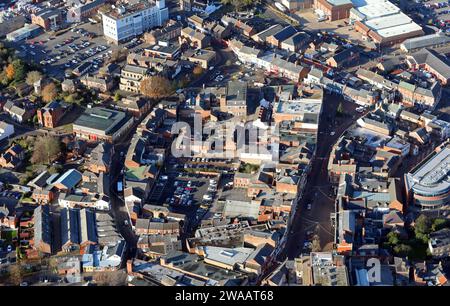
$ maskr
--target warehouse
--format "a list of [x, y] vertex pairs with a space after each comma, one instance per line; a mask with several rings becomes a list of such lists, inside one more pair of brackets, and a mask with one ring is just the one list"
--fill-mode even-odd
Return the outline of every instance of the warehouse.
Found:
[[13, 42], [17, 42], [21, 41], [25, 39], [31, 38], [36, 36], [42, 32], [42, 28], [39, 26], [35, 24], [25, 24], [24, 27], [18, 29], [12, 32], [7, 34], [6, 39], [9, 41]]
[[402, 42], [406, 39], [424, 35], [422, 28], [393, 4], [386, 0], [353, 0], [354, 8], [350, 10], [350, 15], [349, 17], [350, 23], [354, 24], [356, 31], [362, 33], [363, 37], [370, 39], [381, 46], [391, 45]]

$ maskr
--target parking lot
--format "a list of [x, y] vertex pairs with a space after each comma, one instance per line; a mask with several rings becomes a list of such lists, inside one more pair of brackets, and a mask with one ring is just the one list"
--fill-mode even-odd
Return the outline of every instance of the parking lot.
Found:
[[26, 60], [30, 59], [34, 62], [43, 66], [44, 71], [53, 77], [62, 80], [65, 76], [65, 71], [69, 69], [73, 71], [79, 66], [84, 64], [85, 69], [84, 73], [95, 73], [111, 56], [113, 52], [118, 46], [108, 44], [102, 35], [101, 24], [84, 23], [60, 35], [56, 36], [50, 33], [44, 33], [32, 39], [28, 40], [25, 44], [22, 42], [17, 43], [16, 49], [21, 51], [21, 56]]

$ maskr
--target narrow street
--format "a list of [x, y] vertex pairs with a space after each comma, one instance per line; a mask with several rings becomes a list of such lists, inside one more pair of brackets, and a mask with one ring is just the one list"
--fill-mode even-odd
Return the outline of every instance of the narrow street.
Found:
[[[331, 196], [331, 185], [328, 181], [328, 176], [327, 167], [330, 153], [332, 148], [341, 135], [362, 115], [355, 112], [357, 105], [351, 102], [345, 101], [339, 96], [332, 94], [326, 94], [324, 98], [322, 114], [320, 120], [318, 140], [316, 155], [312, 163], [312, 168], [305, 187], [305, 192], [303, 196], [297, 204], [298, 206], [296, 213], [293, 217], [285, 248], [278, 256], [278, 260], [282, 261], [286, 258], [291, 259], [297, 257], [301, 254], [306, 237], [307, 232], [312, 231], [320, 237], [321, 247], [328, 249], [334, 237], [330, 219], [330, 213], [334, 212], [334, 196]], [[337, 107], [341, 101], [344, 109], [345, 116], [340, 118], [335, 118]], [[311, 205], [311, 210], [306, 209], [309, 202]], [[336, 132], [331, 135], [331, 131]]]

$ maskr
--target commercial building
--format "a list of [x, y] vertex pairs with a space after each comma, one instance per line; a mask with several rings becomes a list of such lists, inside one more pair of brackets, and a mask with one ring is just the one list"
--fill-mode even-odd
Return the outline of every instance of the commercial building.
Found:
[[31, 19], [32, 23], [38, 25], [47, 31], [50, 30], [55, 30], [59, 28], [63, 21], [62, 15], [62, 11], [60, 9], [54, 8], [46, 8], [38, 12], [31, 15]]
[[437, 33], [423, 36], [409, 39], [405, 40], [401, 45], [401, 49], [405, 52], [413, 52], [425, 48], [435, 48], [447, 46], [450, 42], [450, 37], [444, 33], [439, 32]]
[[106, 39], [115, 43], [119, 43], [128, 40], [141, 34], [148, 30], [158, 26], [162, 26], [168, 18], [168, 9], [165, 4], [165, 0], [161, 0], [149, 1], [139, 0], [124, 6], [116, 7], [108, 12], [102, 13], [103, 29], [103, 33]]
[[314, 6], [315, 12], [319, 15], [327, 17], [329, 21], [334, 21], [348, 18], [350, 14], [350, 10], [352, 9], [353, 5], [351, 0], [314, 0]]
[[67, 22], [72, 23], [81, 22], [92, 16], [96, 14], [101, 6], [105, 4], [106, 0], [95, 0], [83, 2], [79, 0], [74, 0], [70, 1], [66, 1], [69, 3], [69, 8], [67, 12]]
[[391, 45], [402, 42], [407, 39], [423, 35], [424, 33], [421, 27], [405, 14], [396, 6], [387, 0], [352, 0], [354, 5], [354, 9], [351, 9], [349, 19], [351, 23], [354, 23], [355, 30], [363, 34], [363, 38], [371, 39], [376, 43], [380, 45]]
[[18, 42], [26, 39], [35, 37], [36, 36], [41, 33], [42, 29], [39, 25], [35, 24], [25, 24], [23, 27], [16, 30], [12, 32], [7, 34], [6, 37], [7, 40], [13, 42]]
[[99, 107], [94, 108], [87, 108], [83, 114], [73, 123], [73, 131], [76, 135], [78, 137], [92, 141], [96, 141], [101, 140], [112, 143], [114, 142], [127, 132], [133, 123], [133, 118], [129, 115], [123, 112]]
[[448, 144], [444, 144], [436, 150], [437, 151], [430, 154], [425, 160], [420, 163], [410, 172], [405, 175], [405, 184], [408, 201], [416, 208], [422, 210], [428, 210], [439, 209], [447, 205], [450, 201], [450, 184], [448, 176], [450, 169], [450, 147]]
[[52, 232], [53, 234], [52, 225], [52, 217], [50, 213], [50, 207], [47, 205], [42, 205], [37, 207], [34, 211], [33, 220], [34, 225], [33, 226], [34, 233], [33, 244], [33, 248], [43, 253], [52, 254]]
[[127, 65], [122, 68], [119, 86], [119, 90], [127, 91], [135, 93], [140, 93], [140, 84], [143, 78], [148, 75], [148, 69], [143, 67], [131, 65]]

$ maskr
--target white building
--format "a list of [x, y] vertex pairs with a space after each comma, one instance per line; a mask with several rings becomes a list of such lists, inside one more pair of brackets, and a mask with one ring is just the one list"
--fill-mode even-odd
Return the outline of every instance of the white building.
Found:
[[116, 43], [120, 43], [121, 42], [137, 36], [154, 27], [162, 26], [168, 18], [169, 13], [168, 9], [165, 5], [165, 0], [134, 0], [125, 6], [115, 7], [113, 6], [111, 11], [102, 14], [103, 32], [105, 38]]
[[14, 126], [5, 122], [1, 121], [0, 122], [0, 141], [1, 141], [8, 138], [12, 135], [14, 134]]

